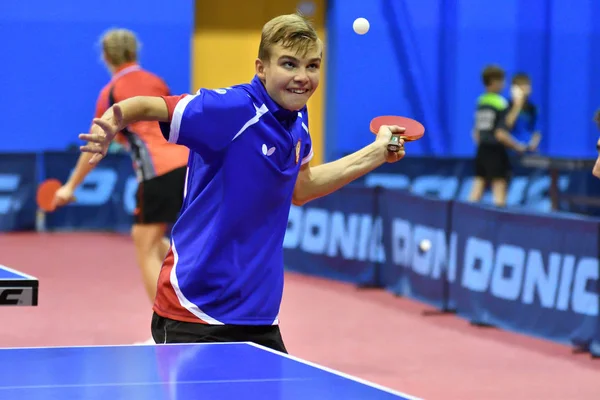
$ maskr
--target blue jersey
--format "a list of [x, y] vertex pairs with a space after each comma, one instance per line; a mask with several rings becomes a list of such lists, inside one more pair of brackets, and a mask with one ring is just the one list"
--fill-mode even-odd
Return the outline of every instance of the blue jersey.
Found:
[[250, 83], [216, 90], [202, 89], [195, 94], [177, 97], [164, 97], [169, 107], [170, 124], [162, 124], [164, 135], [171, 142], [190, 148], [183, 207], [179, 218], [173, 228], [171, 247], [160, 273], [154, 311], [161, 316], [182, 321], [218, 324], [264, 325], [277, 324], [283, 289], [283, 244], [294, 187], [301, 165], [309, 162], [313, 155], [308, 126], [307, 108], [293, 112], [280, 108], [268, 95], [261, 81], [256, 76]]
[[[525, 143], [529, 142], [533, 134], [540, 131], [538, 110], [536, 106], [528, 100], [523, 106], [512, 127], [511, 134], [518, 140]], [[508, 106], [508, 109], [512, 108], [513, 104], [511, 99]]]

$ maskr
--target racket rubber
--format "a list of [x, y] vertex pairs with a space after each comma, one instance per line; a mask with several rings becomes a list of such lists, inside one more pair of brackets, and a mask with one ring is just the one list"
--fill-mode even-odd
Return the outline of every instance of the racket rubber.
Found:
[[414, 141], [420, 139], [424, 134], [424, 126], [419, 122], [410, 118], [399, 116], [380, 116], [372, 119], [370, 125], [370, 129], [372, 133], [377, 134], [382, 125], [395, 125], [404, 127], [406, 129], [404, 133], [400, 135], [392, 135], [387, 147], [388, 151], [393, 152], [399, 152], [401, 147], [398, 140], [402, 139], [405, 141]]
[[36, 197], [37, 204], [40, 209], [47, 212], [52, 212], [56, 208], [53, 203], [55, 194], [62, 185], [60, 181], [56, 179], [48, 179], [39, 185]]

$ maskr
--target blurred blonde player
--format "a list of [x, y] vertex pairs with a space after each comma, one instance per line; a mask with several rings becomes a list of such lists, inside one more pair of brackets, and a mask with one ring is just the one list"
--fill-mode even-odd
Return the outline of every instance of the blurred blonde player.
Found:
[[[169, 243], [165, 236], [168, 224], [175, 223], [182, 205], [189, 150], [184, 146], [168, 143], [163, 136], [158, 123], [150, 121], [140, 121], [125, 127], [117, 137], [119, 142], [125, 146], [130, 152], [139, 184], [136, 196], [137, 203], [131, 233], [135, 246], [137, 262], [140, 266], [146, 291], [151, 302], [154, 302], [160, 268], [169, 248]], [[110, 82], [104, 86], [97, 99], [95, 117], [99, 118], [115, 103], [136, 96], [169, 96], [170, 90], [161, 78], [143, 69], [138, 62], [138, 41], [134, 33], [125, 29], [113, 29], [105, 33], [101, 39], [103, 61], [112, 75]], [[93, 168], [89, 161], [92, 154], [82, 153], [69, 179], [56, 195], [54, 204], [62, 206], [70, 202], [76, 189]]]

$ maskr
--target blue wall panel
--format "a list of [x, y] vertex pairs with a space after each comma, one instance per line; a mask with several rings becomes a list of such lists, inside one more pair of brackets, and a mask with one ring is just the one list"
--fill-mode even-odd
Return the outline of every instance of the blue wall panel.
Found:
[[100, 61], [99, 37], [107, 29], [113, 27], [125, 27], [136, 31], [143, 45], [140, 56], [142, 65], [164, 77], [174, 92], [190, 91], [190, 43], [193, 26], [193, 2], [189, 0], [166, 2], [160, 0], [92, 1], [61, 0], [57, 1], [25, 0], [21, 2], [0, 1], [0, 36], [4, 38], [0, 71], [3, 90], [0, 102], [4, 117], [0, 122], [0, 131], [3, 139], [0, 143], [0, 151], [37, 151], [45, 149], [61, 150], [77, 140], [77, 135], [89, 128], [99, 90], [111, 77]]
[[[600, 3], [586, 0], [569, 3], [559, 0], [501, 1], [477, 0], [374, 0], [367, 2], [356, 0], [330, 0], [328, 20], [329, 44], [328, 60], [327, 135], [327, 158], [332, 159], [368, 144], [372, 139], [368, 132], [368, 121], [376, 115], [392, 113], [405, 115], [420, 119], [427, 127], [427, 138], [410, 146], [411, 154], [428, 154], [440, 156], [471, 156], [475, 149], [471, 139], [471, 130], [475, 100], [483, 89], [480, 76], [483, 68], [490, 63], [500, 64], [506, 71], [509, 79], [515, 72], [526, 72], [532, 77], [534, 88], [532, 99], [539, 107], [544, 138], [540, 149], [545, 153], [556, 156], [579, 157], [596, 157], [595, 144], [598, 133], [592, 119], [594, 111], [600, 107], [600, 93], [593, 89], [599, 85], [600, 51], [598, 40]], [[366, 17], [371, 23], [371, 31], [362, 37], [352, 31], [352, 21], [358, 17]], [[508, 84], [504, 94], [508, 96]]]

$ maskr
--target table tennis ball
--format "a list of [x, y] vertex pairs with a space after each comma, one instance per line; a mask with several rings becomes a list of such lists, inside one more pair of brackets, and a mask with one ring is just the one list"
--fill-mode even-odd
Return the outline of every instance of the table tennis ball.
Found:
[[425, 239], [421, 241], [419, 245], [420, 250], [424, 252], [428, 251], [431, 247], [431, 241], [427, 239]]
[[353, 23], [353, 28], [356, 34], [362, 35], [368, 32], [370, 27], [370, 23], [367, 19], [360, 17], [362, 18], [357, 18]]

